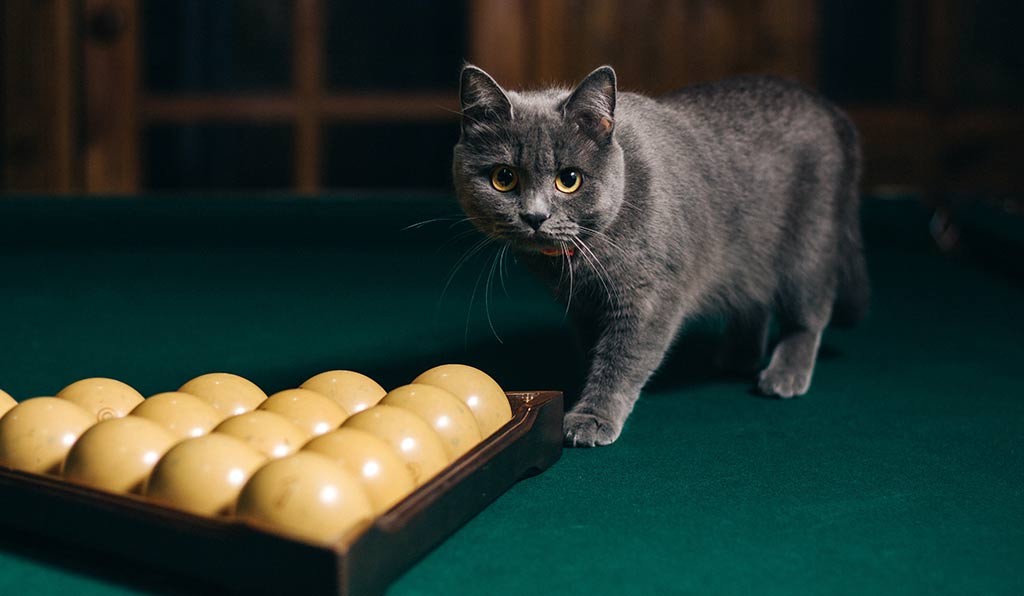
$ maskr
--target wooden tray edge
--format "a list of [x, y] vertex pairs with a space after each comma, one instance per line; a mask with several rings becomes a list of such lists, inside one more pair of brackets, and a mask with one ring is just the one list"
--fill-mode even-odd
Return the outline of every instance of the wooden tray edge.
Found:
[[189, 584], [189, 591], [222, 590], [271, 593], [286, 590], [338, 594], [382, 594], [388, 584], [518, 481], [552, 465], [561, 455], [562, 393], [553, 391], [508, 392], [514, 419], [364, 529], [332, 547], [303, 543], [238, 520], [209, 519], [168, 508], [133, 495], [116, 495], [66, 483], [59, 479], [0, 467], [0, 495], [6, 503], [0, 510], [0, 525], [138, 562], [150, 569], [173, 572], [178, 580], [181, 569], [203, 584]]

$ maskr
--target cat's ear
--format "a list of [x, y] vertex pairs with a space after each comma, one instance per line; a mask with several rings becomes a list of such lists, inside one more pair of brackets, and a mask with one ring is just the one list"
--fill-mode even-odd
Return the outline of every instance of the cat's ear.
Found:
[[460, 94], [463, 132], [469, 132], [481, 127], [485, 128], [497, 121], [506, 121], [512, 119], [512, 108], [510, 100], [504, 90], [496, 83], [494, 79], [483, 70], [471, 65], [465, 65], [462, 70], [460, 82]]
[[610, 66], [602, 66], [590, 73], [573, 91], [563, 106], [563, 113], [565, 118], [576, 123], [584, 133], [600, 142], [607, 142], [611, 139], [614, 128], [614, 115], [616, 100], [616, 74]]

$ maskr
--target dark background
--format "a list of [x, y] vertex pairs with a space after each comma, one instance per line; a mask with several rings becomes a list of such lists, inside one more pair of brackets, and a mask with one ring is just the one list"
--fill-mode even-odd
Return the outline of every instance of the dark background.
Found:
[[510, 87], [569, 84], [603, 62], [617, 67], [622, 88], [657, 93], [682, 85], [749, 72], [773, 73], [800, 80], [846, 107], [862, 130], [866, 156], [865, 189], [874, 194], [916, 195], [933, 204], [968, 195], [1016, 206], [1023, 187], [1018, 165], [1024, 156], [1024, 43], [1016, 28], [1024, 17], [1024, 4], [1010, 0], [971, 2], [914, 0], [843, 2], [836, 0], [590, 0], [498, 0], [355, 2], [260, 0], [88, 0], [64, 3], [0, 1], [4, 19], [2, 188], [7, 191], [118, 193], [207, 190], [317, 193], [339, 189], [424, 189], [450, 193], [449, 151], [457, 135], [457, 74], [465, 59], [478, 63]]

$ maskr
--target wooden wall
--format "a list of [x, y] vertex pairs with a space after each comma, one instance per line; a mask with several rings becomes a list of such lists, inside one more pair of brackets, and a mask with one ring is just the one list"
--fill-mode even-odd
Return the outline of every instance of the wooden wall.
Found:
[[[2, 188], [8, 191], [132, 193], [141, 191], [140, 130], [151, 123], [240, 122], [280, 122], [295, 127], [294, 192], [320, 192], [327, 164], [322, 149], [324, 126], [339, 122], [382, 124], [454, 121], [457, 99], [451, 90], [329, 92], [323, 84], [323, 18], [327, 0], [298, 0], [293, 23], [282, 23], [294, 33], [293, 88], [277, 95], [192, 96], [166, 97], [147, 94], [140, 86], [139, 62], [146, 40], [138, 19], [139, 0], [2, 1]], [[573, 83], [600, 64], [613, 64], [625, 89], [656, 93], [688, 84], [744, 73], [773, 73], [818, 87], [823, 29], [819, 0], [464, 0], [467, 12], [466, 56], [511, 88]], [[898, 3], [896, 62], [909, 91], [881, 102], [843, 103], [861, 129], [866, 157], [865, 185], [869, 190], [924, 191], [932, 196], [954, 190], [1024, 194], [1024, 113], [1008, 104], [967, 105], [957, 100], [951, 86], [959, 64], [954, 24], [972, 9], [954, 0], [893, 0]]]
[[2, 57], [0, 80], [2, 111], [0, 123], [3, 145], [1, 180], [3, 188], [30, 191], [68, 192], [80, 188], [81, 166], [78, 149], [79, 106], [78, 102], [79, 54], [76, 50], [78, 23], [72, 2], [27, 2], [20, 0], [4, 0], [0, 5], [0, 50]]
[[514, 86], [537, 86], [575, 81], [602, 64], [613, 64], [626, 88], [653, 93], [663, 92], [687, 84], [721, 78], [738, 73], [776, 73], [813, 85], [816, 79], [816, 29], [814, 0], [630, 0], [474, 0], [471, 4], [471, 53], [473, 61], [500, 80]]
[[[657, 93], [684, 85], [746, 73], [769, 73], [795, 79], [815, 89], [819, 82], [820, 4], [814, 0], [550, 0], [474, 0], [471, 4], [471, 53], [477, 64], [511, 86], [533, 87], [578, 80], [593, 68], [606, 63], [616, 66], [622, 88]], [[868, 191], [887, 193], [924, 192], [930, 201], [939, 201], [938, 195], [954, 191], [1024, 194], [1024, 175], [1012, 163], [1024, 158], [1024, 114], [1008, 107], [962, 105], [952, 97], [951, 86], [958, 52], [954, 24], [968, 8], [952, 0], [894, 0], [899, 4], [896, 31], [901, 36], [893, 59], [899, 70], [899, 85], [922, 87], [916, 94], [899, 89], [897, 96], [883, 102], [849, 102], [844, 105], [861, 130], [866, 163], [864, 182]]]

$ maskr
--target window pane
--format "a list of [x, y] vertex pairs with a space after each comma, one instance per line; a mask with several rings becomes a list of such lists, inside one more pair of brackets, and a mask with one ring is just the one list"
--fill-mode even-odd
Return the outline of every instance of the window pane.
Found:
[[143, 185], [148, 190], [249, 189], [286, 189], [294, 185], [293, 162], [293, 127], [286, 125], [258, 125], [201, 124], [197, 125], [156, 125], [145, 129], [143, 137], [144, 162], [143, 167]]
[[326, 76], [330, 87], [343, 90], [377, 89], [382, 90], [447, 89], [457, 87], [459, 69], [466, 55], [466, 5], [457, 1], [432, 2], [407, 0], [385, 2], [327, 2], [327, 51]]
[[375, 188], [384, 189], [405, 188], [439, 190], [451, 189], [451, 151], [458, 138], [458, 122], [434, 123], [345, 124], [328, 127], [325, 137], [326, 145], [324, 165], [326, 186], [333, 188]]
[[144, 0], [141, 9], [143, 28], [143, 71], [145, 86], [149, 91], [157, 94], [235, 92], [283, 90], [291, 84], [291, 53], [292, 3], [283, 0]]

